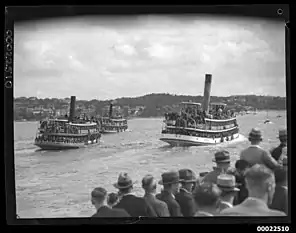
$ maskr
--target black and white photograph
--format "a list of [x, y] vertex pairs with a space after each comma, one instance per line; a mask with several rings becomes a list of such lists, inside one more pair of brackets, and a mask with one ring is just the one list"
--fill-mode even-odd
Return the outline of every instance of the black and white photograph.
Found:
[[288, 216], [288, 154], [286, 45], [285, 20], [273, 20], [267, 18], [203, 14], [151, 14], [134, 15], [82, 15], [31, 20], [14, 23], [13, 66], [13, 122], [16, 213], [19, 219], [57, 218], [148, 217], [205, 217], [232, 216], [280, 217]]

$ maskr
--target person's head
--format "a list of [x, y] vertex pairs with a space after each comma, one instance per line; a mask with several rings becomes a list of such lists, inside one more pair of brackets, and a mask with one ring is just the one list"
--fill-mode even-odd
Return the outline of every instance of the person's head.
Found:
[[251, 144], [256, 145], [260, 144], [263, 139], [262, 137], [262, 133], [260, 129], [256, 128], [253, 128], [249, 134], [249, 138], [248, 138], [251, 143]]
[[236, 171], [240, 174], [244, 174], [244, 173], [249, 166], [249, 163], [245, 160], [240, 160], [242, 159], [236, 161], [235, 166]]
[[269, 205], [272, 201], [275, 189], [275, 177], [273, 172], [268, 168], [264, 165], [255, 164], [255, 165], [245, 171], [245, 179], [247, 190], [248, 188], [249, 197], [255, 197], [264, 200]]
[[287, 185], [288, 178], [287, 167], [278, 167], [274, 172], [275, 177], [275, 181], [276, 185]]
[[197, 179], [193, 171], [189, 169], [182, 169], [180, 170], [179, 171], [179, 176], [181, 181], [182, 179], [181, 184], [182, 188], [186, 189], [187, 191], [192, 192], [195, 187], [197, 180]]
[[125, 194], [130, 193], [133, 189], [133, 185], [134, 183], [127, 173], [120, 173], [118, 179], [117, 183], [113, 184], [114, 187], [118, 189], [120, 194]]
[[221, 150], [221, 151], [216, 152], [214, 156], [216, 157], [213, 160], [213, 162], [215, 162], [217, 166], [217, 168], [225, 170], [229, 168], [230, 166], [230, 156], [229, 152], [225, 150]]
[[117, 204], [119, 199], [118, 194], [114, 193], [109, 193], [107, 199], [107, 204], [111, 207], [112, 207]]
[[177, 194], [175, 193], [179, 192], [180, 184], [181, 181], [179, 177], [179, 173], [174, 171], [170, 171], [172, 172], [166, 172], [162, 174], [162, 180], [159, 181], [159, 184], [162, 185], [163, 185], [163, 189], [173, 194]]
[[97, 209], [101, 206], [105, 205], [107, 200], [107, 193], [106, 189], [105, 189], [101, 187], [98, 187], [94, 189], [91, 193], [91, 202]]
[[287, 143], [287, 130], [285, 129], [281, 130], [279, 130], [279, 136], [278, 137], [281, 143], [286, 145]]
[[146, 175], [142, 180], [142, 188], [144, 189], [146, 193], [156, 193], [157, 186], [157, 182], [156, 181], [152, 175]]
[[197, 206], [198, 209], [217, 209], [220, 199], [221, 191], [216, 184], [209, 182], [206, 182], [199, 184], [196, 188], [193, 193], [193, 197]]
[[222, 174], [217, 177], [217, 186], [220, 188], [221, 192], [221, 197], [222, 199], [231, 203], [232, 203], [239, 190], [237, 187], [235, 175], [226, 174]]

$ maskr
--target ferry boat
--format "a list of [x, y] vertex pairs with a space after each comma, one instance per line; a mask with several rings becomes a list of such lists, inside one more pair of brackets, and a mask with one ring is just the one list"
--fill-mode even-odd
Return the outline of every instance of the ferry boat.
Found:
[[100, 130], [100, 125], [97, 123], [90, 120], [85, 116], [83, 119], [75, 117], [75, 96], [71, 96], [70, 114], [69, 118], [65, 119], [50, 119], [41, 121], [36, 136], [34, 144], [35, 145], [44, 150], [57, 150], [72, 149], [76, 149], [90, 145], [99, 143], [101, 135]]
[[227, 141], [231, 141], [239, 137], [239, 127], [237, 123], [236, 117], [232, 111], [226, 110], [227, 104], [223, 103], [210, 103], [210, 92], [212, 75], [206, 74], [204, 94], [204, 104], [202, 109], [202, 103], [188, 102], [181, 102], [181, 109], [180, 113], [172, 112], [174, 113], [166, 113], [164, 123], [161, 134], [160, 140], [165, 142], [173, 146], [190, 146], [213, 145], [219, 144]]
[[104, 114], [103, 112], [103, 117], [100, 117], [99, 121], [101, 125], [101, 131], [100, 131], [102, 134], [115, 133], [123, 132], [127, 130], [128, 128], [127, 120], [123, 118], [120, 114], [118, 114], [115, 116], [113, 116], [113, 108], [114, 102], [112, 102], [109, 107], [109, 112], [108, 114]]

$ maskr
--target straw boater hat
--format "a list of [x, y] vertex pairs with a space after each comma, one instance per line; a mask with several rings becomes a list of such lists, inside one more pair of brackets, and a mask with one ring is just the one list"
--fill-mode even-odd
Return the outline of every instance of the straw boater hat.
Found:
[[162, 176], [162, 180], [159, 181], [160, 186], [161, 185], [168, 184], [172, 184], [181, 182], [184, 181], [180, 179], [179, 174], [180, 173], [173, 171], [169, 171], [171, 172], [166, 172], [161, 175]]
[[217, 186], [223, 191], [238, 191], [241, 190], [237, 188], [236, 180], [234, 175], [224, 174], [222, 174], [218, 176], [217, 181]]
[[250, 141], [257, 140], [261, 140], [262, 142], [262, 131], [261, 133], [260, 129], [257, 128], [253, 128], [249, 134], [249, 139]]
[[283, 130], [279, 130], [279, 134], [278, 138], [284, 138], [282, 139], [287, 138], [287, 130], [285, 129], [281, 129]]
[[120, 173], [118, 179], [117, 183], [113, 184], [114, 187], [118, 189], [122, 189], [132, 187], [135, 182], [132, 181], [132, 180], [127, 173]]
[[214, 156], [216, 157], [211, 161], [218, 163], [229, 163], [230, 161], [230, 156], [228, 151], [224, 150], [216, 152]]
[[188, 183], [194, 183], [198, 180], [197, 179], [193, 171], [189, 169], [182, 169], [180, 170], [179, 171], [179, 178], [183, 181], [181, 182]]

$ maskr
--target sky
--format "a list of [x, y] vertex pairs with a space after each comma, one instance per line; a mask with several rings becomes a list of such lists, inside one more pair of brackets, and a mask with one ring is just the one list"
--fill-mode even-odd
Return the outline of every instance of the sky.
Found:
[[15, 25], [14, 48], [14, 97], [28, 96], [34, 96], [41, 98], [64, 98], [73, 95], [85, 100], [96, 99], [101, 100], [125, 97], [134, 97], [154, 93], [163, 93], [193, 95], [203, 95], [204, 82], [206, 73], [212, 74], [211, 96], [243, 95], [248, 94], [282, 96], [286, 96], [285, 71], [285, 31], [284, 22], [280, 23], [265, 20], [241, 18], [221, 18], [206, 16], [192, 16], [188, 17], [174, 16], [148, 16], [118, 17], [92, 17], [60, 19], [33, 22]]

